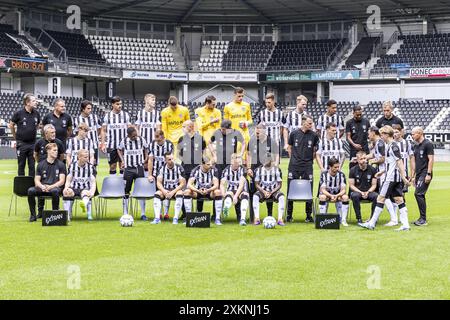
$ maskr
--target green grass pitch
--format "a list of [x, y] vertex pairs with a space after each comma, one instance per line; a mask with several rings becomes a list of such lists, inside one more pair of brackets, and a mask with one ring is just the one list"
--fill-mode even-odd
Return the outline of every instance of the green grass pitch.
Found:
[[[295, 223], [269, 230], [251, 225], [242, 228], [235, 222], [234, 209], [223, 226], [207, 229], [187, 229], [182, 224], [175, 226], [168, 222], [154, 226], [147, 222], [136, 221], [132, 228], [120, 228], [121, 201], [110, 201], [107, 218], [90, 222], [79, 215], [66, 227], [43, 228], [39, 223], [28, 223], [27, 199], [19, 199], [18, 215], [8, 217], [8, 210], [16, 168], [16, 160], [1, 160], [0, 198], [3, 209], [0, 214], [0, 299], [253, 299], [450, 299], [450, 214], [449, 209], [450, 163], [436, 163], [433, 181], [427, 196], [429, 211], [429, 226], [420, 228], [413, 226], [411, 231], [398, 233], [382, 225], [388, 221], [387, 211], [383, 213], [377, 229], [373, 232], [362, 229], [355, 225], [354, 213], [349, 227], [338, 231], [315, 230], [313, 224], [305, 224], [304, 204], [296, 204], [294, 208]], [[418, 209], [411, 191], [407, 196], [410, 222], [418, 219]], [[103, 160], [99, 177], [107, 175], [107, 166]], [[153, 219], [152, 202], [147, 202], [147, 215]], [[369, 216], [369, 205], [363, 205], [363, 217]], [[285, 177], [287, 162], [285, 158], [282, 164]], [[205, 209], [211, 210], [211, 203], [205, 203]], [[264, 204], [261, 211], [264, 218], [266, 209]], [[319, 181], [315, 176], [315, 190]]]

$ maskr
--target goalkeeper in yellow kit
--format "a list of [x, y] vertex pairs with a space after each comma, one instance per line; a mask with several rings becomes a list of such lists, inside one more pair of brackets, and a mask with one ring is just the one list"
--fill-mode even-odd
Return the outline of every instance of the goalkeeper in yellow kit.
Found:
[[220, 110], [216, 108], [216, 98], [213, 96], [207, 96], [205, 100], [204, 106], [196, 109], [195, 112], [195, 119], [198, 131], [203, 137], [207, 145], [211, 142], [211, 138], [215, 131], [219, 129], [221, 123], [222, 115]]
[[164, 108], [161, 113], [161, 120], [162, 130], [167, 140], [171, 141], [176, 149], [179, 140], [183, 135], [183, 123], [188, 120], [190, 120], [189, 110], [185, 107], [178, 104], [178, 100], [175, 96], [170, 96], [168, 103], [168, 107]]

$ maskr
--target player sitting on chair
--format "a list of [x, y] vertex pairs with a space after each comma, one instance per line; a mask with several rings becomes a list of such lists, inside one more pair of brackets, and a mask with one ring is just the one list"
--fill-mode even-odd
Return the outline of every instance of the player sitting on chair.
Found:
[[215, 200], [215, 209], [216, 217], [215, 221], [216, 225], [221, 225], [220, 218], [222, 207], [222, 199], [221, 192], [219, 188], [218, 172], [217, 168], [213, 168], [213, 161], [205, 155], [202, 160], [202, 164], [193, 169], [190, 176], [187, 187], [184, 193], [184, 204], [187, 212], [192, 212], [192, 199], [200, 198], [205, 199]]
[[328, 171], [322, 173], [320, 178], [319, 207], [320, 214], [327, 214], [327, 202], [331, 202], [336, 204], [336, 208], [341, 217], [341, 222], [343, 226], [348, 226], [346, 220], [349, 207], [349, 199], [346, 193], [346, 179], [344, 173], [339, 170], [340, 166], [339, 160], [333, 157], [334, 158], [329, 159], [328, 165], [329, 167]]
[[249, 203], [249, 198], [246, 174], [246, 169], [241, 164], [242, 157], [237, 154], [232, 154], [231, 159], [232, 164], [226, 167], [223, 171], [221, 181], [221, 194], [224, 195], [224, 202], [223, 207], [224, 216], [227, 217], [230, 209], [233, 204], [236, 205], [241, 200], [241, 215], [239, 224], [242, 226], [246, 226], [246, 215]]
[[178, 219], [183, 203], [183, 190], [186, 184], [184, 177], [183, 179], [184, 170], [182, 167], [174, 162], [174, 157], [172, 153], [165, 153], [165, 165], [161, 168], [157, 177], [157, 187], [158, 191], [155, 193], [154, 202], [154, 208], [155, 218], [152, 222], [152, 224], [159, 224], [161, 219], [161, 214], [162, 200], [166, 199], [169, 200], [175, 199], [175, 211], [173, 220], [173, 224], [178, 224]]
[[255, 176], [255, 186], [258, 191], [253, 196], [253, 207], [255, 219], [254, 225], [259, 225], [260, 223], [259, 209], [260, 207], [259, 203], [264, 201], [271, 200], [278, 203], [278, 220], [277, 224], [281, 226], [285, 226], [283, 219], [283, 215], [285, 207], [285, 195], [280, 190], [282, 186], [282, 173], [279, 167], [275, 165], [276, 161], [273, 155], [269, 154], [266, 158], [267, 159], [265, 164], [256, 169]]
[[69, 220], [72, 216], [72, 210], [74, 199], [74, 197], [80, 197], [81, 199], [80, 205], [82, 209], [83, 213], [87, 213], [88, 220], [92, 220], [91, 199], [95, 194], [96, 186], [95, 170], [93, 165], [89, 161], [90, 154], [88, 150], [82, 149], [77, 152], [77, 160], [70, 165], [63, 192], [64, 208], [68, 213]]

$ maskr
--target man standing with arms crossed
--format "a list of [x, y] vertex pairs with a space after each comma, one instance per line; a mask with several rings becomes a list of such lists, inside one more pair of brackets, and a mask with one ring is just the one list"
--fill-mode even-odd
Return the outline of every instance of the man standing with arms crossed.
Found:
[[28, 160], [28, 175], [34, 177], [35, 173], [35, 160], [33, 155], [35, 142], [36, 142], [37, 131], [40, 121], [40, 116], [36, 109], [37, 102], [35, 96], [31, 94], [26, 94], [23, 99], [24, 108], [15, 112], [10, 121], [9, 126], [14, 139], [16, 140], [16, 148], [18, 163], [18, 176], [25, 176], [25, 165]]
[[370, 127], [370, 123], [368, 119], [363, 116], [363, 111], [361, 106], [354, 106], [353, 109], [353, 118], [347, 121], [345, 129], [346, 133], [346, 137], [350, 148], [350, 161], [349, 165], [350, 169], [354, 166], [358, 164], [355, 158], [357, 153], [360, 151], [364, 151], [366, 154], [369, 153], [368, 140], [368, 131]]

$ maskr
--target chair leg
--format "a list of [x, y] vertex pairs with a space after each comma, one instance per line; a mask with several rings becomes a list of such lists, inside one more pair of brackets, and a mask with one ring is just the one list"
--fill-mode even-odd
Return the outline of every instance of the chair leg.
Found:
[[9, 207], [8, 218], [10, 216], [12, 204], [14, 199], [15, 194], [14, 196], [14, 193], [11, 197], [10, 206]]

